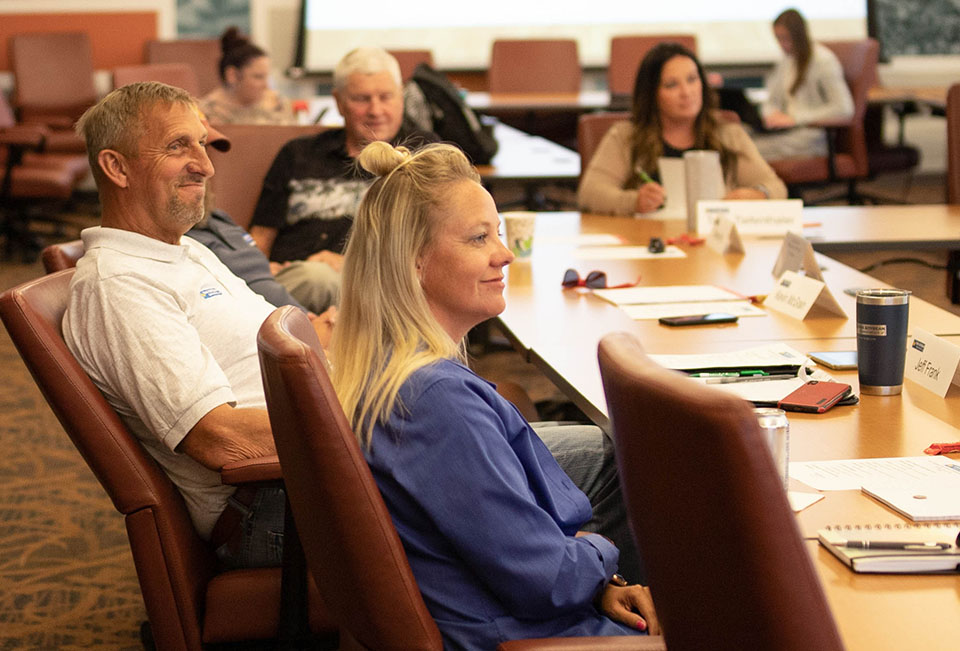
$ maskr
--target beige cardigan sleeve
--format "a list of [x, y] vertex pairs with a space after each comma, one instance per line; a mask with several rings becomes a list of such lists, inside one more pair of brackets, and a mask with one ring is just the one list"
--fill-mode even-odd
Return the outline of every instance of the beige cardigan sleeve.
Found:
[[783, 182], [760, 154], [755, 144], [747, 133], [738, 123], [725, 123], [720, 128], [720, 137], [725, 147], [734, 152], [736, 157], [736, 166], [732, 180], [732, 184], [728, 184], [728, 191], [737, 188], [754, 188], [762, 185], [766, 190], [770, 199], [785, 199], [787, 195], [787, 188]]
[[630, 162], [630, 142], [634, 126], [628, 121], [624, 121], [613, 124], [603, 138], [587, 168], [583, 173], [578, 191], [578, 202], [581, 210], [594, 213], [620, 215], [633, 215], [636, 211], [637, 189], [624, 189], [632, 173]]
[[[637, 189], [624, 189], [632, 174], [630, 163], [630, 144], [633, 128], [629, 120], [614, 124], [606, 133], [582, 177], [578, 192], [578, 203], [582, 211], [602, 214], [633, 215], [636, 211]], [[764, 186], [771, 200], [787, 198], [786, 186], [762, 157], [748, 134], [739, 124], [725, 123], [720, 126], [719, 134], [722, 143], [735, 154], [735, 170], [726, 190], [744, 187], [749, 188]]]

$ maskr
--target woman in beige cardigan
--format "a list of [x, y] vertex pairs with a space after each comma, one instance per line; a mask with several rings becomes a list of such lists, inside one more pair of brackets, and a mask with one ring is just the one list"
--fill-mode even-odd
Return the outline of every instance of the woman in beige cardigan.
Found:
[[681, 157], [685, 151], [693, 149], [719, 151], [728, 199], [747, 199], [786, 198], [786, 187], [762, 158], [748, 135], [739, 124], [718, 121], [714, 109], [715, 99], [707, 84], [702, 66], [691, 51], [676, 43], [662, 43], [652, 49], [641, 62], [636, 79], [631, 120], [614, 124], [602, 140], [582, 178], [578, 195], [581, 210], [597, 213], [627, 215], [652, 212], [664, 204], [665, 194], [658, 180], [657, 162], [660, 157]]

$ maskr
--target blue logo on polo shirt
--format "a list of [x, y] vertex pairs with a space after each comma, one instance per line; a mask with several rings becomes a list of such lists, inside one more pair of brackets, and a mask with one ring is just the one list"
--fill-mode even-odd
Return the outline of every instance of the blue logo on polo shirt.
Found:
[[211, 287], [209, 288], [204, 288], [199, 291], [203, 299], [207, 299], [222, 295], [222, 293], [220, 289], [216, 287]]

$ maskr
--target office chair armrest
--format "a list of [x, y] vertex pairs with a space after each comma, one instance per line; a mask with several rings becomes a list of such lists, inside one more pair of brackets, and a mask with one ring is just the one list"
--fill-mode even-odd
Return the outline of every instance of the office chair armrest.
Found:
[[241, 460], [229, 463], [222, 467], [220, 472], [222, 484], [236, 485], [252, 483], [282, 480], [282, 473], [277, 455], [270, 455], [265, 457]]
[[42, 150], [48, 130], [41, 125], [35, 124], [21, 124], [0, 129], [0, 145], [25, 149]]

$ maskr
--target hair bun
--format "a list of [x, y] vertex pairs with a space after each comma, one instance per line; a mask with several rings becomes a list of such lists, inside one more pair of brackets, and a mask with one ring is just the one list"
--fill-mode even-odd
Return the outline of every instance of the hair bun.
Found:
[[245, 46], [249, 41], [249, 39], [241, 34], [239, 30], [236, 26], [231, 26], [225, 30], [220, 39], [221, 43], [221, 48], [224, 53], [236, 48]]
[[411, 154], [407, 148], [402, 146], [394, 147], [385, 141], [374, 141], [364, 147], [357, 159], [361, 167], [367, 171], [377, 176], [384, 176], [388, 174], [398, 166], [410, 158]]

